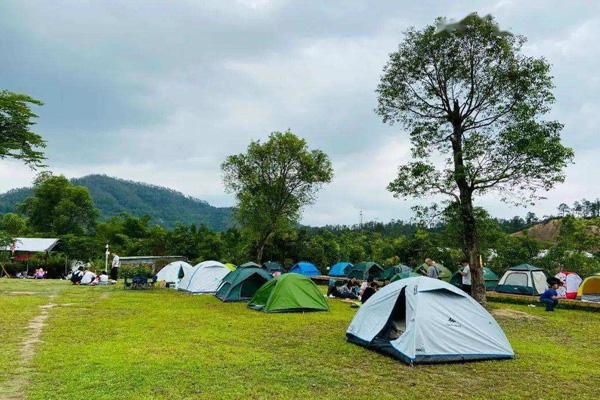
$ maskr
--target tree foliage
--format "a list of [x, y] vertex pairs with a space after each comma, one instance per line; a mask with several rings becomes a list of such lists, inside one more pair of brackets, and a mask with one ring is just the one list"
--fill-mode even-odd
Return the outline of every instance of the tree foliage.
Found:
[[30, 108], [31, 105], [42, 105], [42, 102], [24, 94], [19, 94], [0, 89], [0, 159], [10, 158], [20, 160], [33, 168], [42, 167], [45, 158], [42, 149], [46, 146], [41, 136], [30, 130], [34, 123], [34, 119], [38, 117]]
[[288, 130], [284, 132], [273, 132], [266, 142], [252, 141], [248, 147], [246, 153], [229, 156], [222, 165], [226, 189], [235, 194], [237, 201], [236, 217], [246, 234], [251, 237], [257, 252], [257, 261], [261, 261], [265, 245], [276, 235], [290, 229], [299, 221], [302, 208], [315, 200], [316, 194], [322, 185], [331, 181], [333, 173], [331, 162], [325, 153], [319, 150], [309, 150], [305, 141]]
[[76, 234], [83, 234], [89, 232], [94, 228], [98, 214], [87, 188], [74, 185], [63, 176], [54, 176], [48, 173], [38, 175], [34, 183], [33, 196], [28, 198], [22, 205], [22, 209], [29, 218], [29, 223], [34, 231], [58, 235], [71, 233]]

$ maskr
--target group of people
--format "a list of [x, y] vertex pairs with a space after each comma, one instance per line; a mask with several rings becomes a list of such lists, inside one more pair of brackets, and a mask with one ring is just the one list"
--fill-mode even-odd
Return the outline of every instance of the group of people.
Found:
[[107, 285], [116, 283], [119, 274], [120, 262], [119, 256], [115, 253], [111, 253], [113, 257], [110, 272], [110, 276], [105, 270], [97, 274], [93, 272], [88, 268], [80, 265], [76, 270], [71, 273], [70, 278], [68, 277], [74, 285], [88, 285], [92, 286], [99, 285]]
[[99, 285], [107, 285], [115, 283], [115, 280], [110, 279], [108, 274], [103, 271], [97, 274], [86, 268], [82, 266], [72, 273], [70, 278], [71, 282], [75, 285], [88, 285], [92, 286]]
[[36, 268], [34, 273], [32, 274], [34, 275], [28, 275], [28, 272], [24, 271], [23, 272], [19, 272], [16, 274], [16, 278], [35, 279], [44, 279], [46, 276], [47, 272], [41, 267], [40, 268]]
[[[379, 288], [379, 285], [371, 278], [367, 279], [365, 282], [361, 283], [357, 280], [353, 278], [353, 279], [347, 281], [340, 287], [336, 286], [336, 279], [330, 279], [328, 287], [327, 296], [331, 298], [337, 298], [357, 300], [364, 304]], [[387, 280], [385, 284], [390, 283]]]

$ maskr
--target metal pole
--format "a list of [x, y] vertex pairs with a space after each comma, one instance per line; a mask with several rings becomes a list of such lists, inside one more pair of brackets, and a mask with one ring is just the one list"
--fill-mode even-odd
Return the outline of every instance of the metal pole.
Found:
[[108, 271], [108, 263], [109, 251], [109, 247], [108, 242], [105, 247], [106, 248], [105, 255], [105, 267], [104, 272], [107, 273]]

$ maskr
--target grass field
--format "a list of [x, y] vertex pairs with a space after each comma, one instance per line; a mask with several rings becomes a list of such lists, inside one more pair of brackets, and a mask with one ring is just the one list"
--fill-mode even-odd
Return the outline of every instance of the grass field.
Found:
[[[263, 398], [300, 399], [400, 399], [463, 398], [498, 399], [598, 398], [600, 379], [600, 313], [567, 310], [545, 313], [542, 309], [518, 305], [490, 304], [518, 356], [515, 360], [409, 367], [395, 360], [346, 342], [344, 333], [355, 311], [340, 301], [330, 301], [331, 313], [267, 314], [250, 310], [242, 303], [225, 304], [211, 296], [193, 296], [169, 290], [126, 291], [119, 287], [74, 287], [63, 281], [26, 281], [1, 279], [0, 287], [0, 399], [259, 399]], [[23, 357], [22, 344], [37, 328], [28, 325], [43, 310], [48, 314], [31, 357]], [[49, 303], [55, 307], [40, 308]]]

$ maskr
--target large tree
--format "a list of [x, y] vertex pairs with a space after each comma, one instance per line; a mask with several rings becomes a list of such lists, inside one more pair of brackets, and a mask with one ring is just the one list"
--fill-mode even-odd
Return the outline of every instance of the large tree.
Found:
[[266, 142], [252, 141], [248, 147], [246, 153], [229, 156], [222, 165], [226, 189], [235, 194], [237, 201], [236, 217], [246, 235], [251, 238], [256, 251], [256, 261], [261, 263], [265, 246], [276, 235], [290, 228], [299, 221], [302, 208], [314, 201], [316, 194], [322, 185], [331, 181], [333, 173], [331, 162], [325, 153], [319, 150], [309, 150], [305, 141], [288, 130], [284, 132], [273, 132]]
[[478, 301], [486, 302], [474, 208], [474, 198], [493, 191], [500, 199], [517, 204], [530, 203], [538, 197], [540, 190], [547, 190], [564, 179], [564, 168], [572, 159], [574, 152], [560, 143], [561, 123], [543, 119], [554, 100], [552, 92], [553, 84], [549, 65], [545, 59], [525, 55], [521, 49], [526, 38], [501, 31], [491, 16], [481, 17], [472, 13], [457, 24], [445, 24], [443, 18], [421, 30], [410, 28], [397, 51], [391, 54], [378, 87], [378, 113], [385, 123], [400, 123], [409, 131], [412, 147], [412, 161], [399, 167], [398, 176], [387, 188], [397, 196], [432, 197], [443, 195], [459, 205], [463, 226], [463, 241], [461, 245], [470, 261], [473, 283], [473, 295]]
[[10, 158], [21, 160], [28, 165], [34, 168], [43, 167], [44, 155], [41, 149], [45, 148], [45, 143], [39, 135], [31, 131], [31, 128], [34, 124], [34, 120], [37, 116], [30, 108], [31, 105], [42, 105], [41, 102], [26, 95], [14, 93], [4, 90], [0, 90], [0, 159]]
[[63, 176], [54, 176], [49, 173], [42, 173], [35, 179], [33, 190], [33, 196], [26, 199], [21, 208], [29, 218], [29, 224], [36, 232], [55, 234], [80, 234], [89, 233], [95, 226], [98, 212], [86, 187], [74, 185]]

